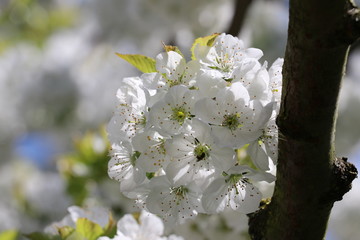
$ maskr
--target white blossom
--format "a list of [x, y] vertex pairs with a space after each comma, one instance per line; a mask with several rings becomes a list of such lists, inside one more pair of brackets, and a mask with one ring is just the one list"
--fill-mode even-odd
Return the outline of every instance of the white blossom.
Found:
[[133, 79], [128, 78], [117, 92], [118, 104], [114, 113], [114, 114], [107, 127], [109, 138], [112, 142], [126, 141], [130, 141], [131, 138], [135, 136], [136, 133], [141, 132], [145, 129], [147, 118], [148, 111], [147, 100], [147, 93], [136, 83], [140, 81], [138, 77]]
[[68, 209], [69, 214], [64, 217], [61, 221], [52, 223], [52, 224], [46, 227], [44, 231], [54, 235], [58, 234], [58, 229], [62, 227], [68, 226], [73, 228], [77, 228], [76, 227], [77, 220], [81, 218], [85, 218], [99, 225], [104, 229], [108, 227], [111, 222], [112, 216], [109, 210], [105, 208], [99, 206], [95, 206], [83, 208], [76, 206], [70, 206]]
[[138, 184], [142, 183], [145, 179], [145, 172], [137, 166], [137, 160], [141, 153], [133, 149], [132, 145], [128, 142], [124, 142], [119, 145], [115, 144], [112, 145], [111, 155], [112, 157], [108, 164], [108, 173], [110, 178], [120, 181], [121, 185], [124, 189], [128, 189], [132, 184]]
[[215, 100], [208, 98], [197, 101], [195, 108], [196, 110], [196, 116], [207, 123], [211, 125], [213, 134], [218, 145], [228, 147], [239, 148], [248, 143], [258, 138], [261, 134], [260, 128], [264, 120], [268, 119], [271, 116], [269, 114], [263, 115], [264, 113], [261, 105], [257, 104], [257, 108], [254, 107], [256, 103], [250, 102], [250, 98], [247, 89], [240, 83], [233, 83], [230, 87], [220, 90], [217, 95]]
[[[243, 213], [249, 213], [257, 210], [262, 195], [255, 185], [260, 181], [273, 181], [276, 161], [278, 136], [275, 120], [280, 101], [282, 59], [277, 60], [267, 71], [267, 61], [262, 64], [258, 61], [262, 55], [262, 50], [245, 47], [242, 41], [229, 35], [221, 34], [214, 39], [213, 43], [195, 45], [193, 60], [188, 62], [180, 53], [173, 51], [158, 54], [155, 60], [156, 72], [144, 73], [141, 77], [127, 78], [117, 94], [120, 105], [115, 112], [108, 129], [113, 148], [111, 152], [112, 158], [109, 163], [109, 175], [120, 182], [120, 190], [140, 207], [163, 218], [168, 224], [182, 223], [187, 219], [193, 218], [200, 213], [217, 213], [230, 209]], [[250, 158], [254, 169], [244, 164], [238, 151], [241, 147]], [[121, 233], [125, 240], [129, 236]]]
[[[174, 51], [167, 52], [161, 53], [156, 56], [156, 65], [157, 73], [146, 73], [141, 76], [144, 86], [152, 92], [151, 98], [148, 104], [151, 106], [157, 101], [163, 97], [171, 87], [179, 85], [183, 85], [189, 87], [193, 86], [196, 82], [196, 76], [198, 72], [199, 65], [198, 61], [191, 61], [186, 63], [186, 60], [178, 53]], [[155, 92], [152, 90], [156, 90]]]
[[273, 97], [273, 101], [276, 101], [278, 106], [277, 109], [278, 110], [279, 110], [281, 98], [282, 86], [282, 68], [284, 60], [282, 58], [278, 58], [272, 65], [269, 70], [269, 86]]
[[151, 109], [149, 116], [149, 120], [152, 125], [161, 133], [174, 134], [178, 134], [185, 130], [188, 125], [189, 120], [193, 117], [194, 110], [193, 110], [196, 99], [195, 90], [190, 90], [186, 87], [182, 85], [178, 85], [169, 89], [169, 90], [162, 100], [155, 104]]
[[174, 136], [172, 140], [167, 142], [166, 147], [169, 154], [175, 163], [171, 166], [178, 168], [182, 168], [186, 165], [190, 165], [189, 171], [196, 173], [201, 169], [204, 170], [216, 170], [221, 172], [228, 169], [235, 164], [235, 152], [232, 148], [220, 147], [215, 144], [214, 138], [211, 133], [211, 129], [209, 125], [195, 118], [191, 123], [191, 130], [182, 134]]
[[213, 46], [209, 47], [206, 54], [202, 53], [203, 56], [198, 56], [202, 65], [208, 69], [216, 70], [222, 73], [224, 80], [229, 80], [237, 78], [234, 74], [239, 66], [239, 64], [243, 63], [244, 59], [249, 58], [253, 58], [257, 60], [263, 55], [262, 51], [260, 49], [250, 48], [245, 48], [244, 43], [236, 37], [230, 35], [222, 34], [215, 39]]
[[204, 209], [209, 213], [217, 213], [223, 211], [226, 207], [246, 214], [257, 210], [262, 196], [260, 192], [250, 181], [254, 179], [259, 180], [273, 181], [272, 175], [267, 175], [262, 179], [263, 176], [250, 168], [245, 166], [235, 166], [224, 173], [222, 177], [215, 179], [203, 193], [202, 202]]
[[165, 145], [168, 140], [157, 132], [152, 129], [150, 129], [142, 133], [138, 134], [133, 138], [132, 142], [135, 148], [141, 153], [137, 160], [137, 165], [141, 168], [146, 172], [156, 172], [161, 168], [165, 168], [169, 162], [169, 157], [166, 150]]
[[[130, 214], [126, 214], [118, 221], [117, 226], [117, 230], [116, 234], [112, 240], [179, 240], [183, 240], [183, 238], [175, 235], [171, 235], [168, 237], [161, 236], [164, 234], [164, 224], [160, 218], [155, 215], [145, 211], [141, 211], [139, 218], [135, 219], [134, 215]], [[111, 240], [109, 237], [101, 237], [97, 240]]]
[[121, 237], [127, 237], [133, 240], [138, 240], [153, 239], [155, 240], [160, 238], [164, 231], [164, 225], [160, 218], [153, 214], [143, 211], [142, 211], [139, 218], [139, 223], [131, 214], [127, 214], [118, 221], [117, 226], [117, 235], [124, 235]]
[[265, 171], [270, 170], [271, 163], [269, 162], [270, 158], [273, 162], [273, 164], [277, 164], [278, 149], [277, 151], [278, 143], [278, 129], [274, 118], [268, 122], [267, 126], [263, 130], [263, 134], [256, 140], [249, 144], [247, 151], [253, 162], [258, 168]]
[[195, 183], [183, 184], [181, 181], [175, 182], [170, 177], [166, 176], [152, 178], [149, 184], [151, 191], [148, 196], [146, 200], [146, 205], [148, 210], [153, 213], [157, 214], [162, 217], [165, 221], [171, 224], [176, 223], [183, 223], [186, 219], [193, 218], [202, 210], [200, 199], [201, 198], [200, 191], [198, 187]]

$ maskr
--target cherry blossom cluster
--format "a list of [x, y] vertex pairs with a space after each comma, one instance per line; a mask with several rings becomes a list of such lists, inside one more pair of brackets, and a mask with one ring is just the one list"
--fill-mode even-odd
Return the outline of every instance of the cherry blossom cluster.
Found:
[[[168, 237], [164, 236], [164, 224], [160, 218], [153, 214], [143, 211], [140, 212], [136, 218], [131, 214], [125, 214], [116, 224], [116, 234], [108, 234], [113, 231], [113, 229], [115, 224], [111, 212], [104, 208], [99, 206], [95, 206], [83, 208], [76, 206], [72, 206], [68, 208], [69, 214], [64, 217], [61, 221], [53, 223], [45, 228], [44, 232], [50, 235], [58, 235], [64, 233], [66, 228], [70, 233], [69, 227], [74, 231], [82, 225], [84, 229], [88, 225], [87, 234], [93, 238], [90, 239], [95, 239], [94, 236], [99, 235], [96, 239], [101, 240], [139, 240], [143, 239], [160, 240], [185, 240], [181, 237], [173, 234]], [[73, 237], [77, 239], [83, 239], [80, 231], [77, 236], [73, 235], [69, 238]], [[105, 235], [114, 235], [112, 239]], [[82, 223], [78, 223], [81, 219], [86, 221]], [[96, 227], [100, 228], [100, 232], [96, 231]], [[60, 239], [66, 239], [62, 235]], [[85, 237], [84, 239], [89, 239]]]
[[107, 128], [109, 138], [112, 144], [111, 155], [108, 171], [110, 177], [120, 182], [120, 190], [128, 197], [136, 200], [137, 204], [150, 212], [158, 215], [169, 223], [182, 223], [186, 219], [195, 217], [199, 213], [219, 213], [229, 208], [246, 214], [257, 210], [262, 196], [255, 184], [260, 181], [272, 182], [275, 178], [270, 172], [276, 163], [277, 153], [278, 132], [275, 120], [280, 104], [282, 80], [282, 59], [277, 59], [268, 70], [266, 61], [262, 65], [259, 61], [263, 54], [260, 49], [246, 48], [241, 40], [230, 35], [221, 34], [214, 36], [204, 43], [194, 44], [192, 60], [187, 62], [179, 50], [168, 50], [156, 56], [154, 72], [147, 72], [138, 77], [125, 78], [117, 92], [117, 106]]
[[184, 240], [184, 238], [173, 234], [167, 237], [163, 236], [165, 228], [163, 221], [160, 218], [153, 214], [149, 213], [145, 211], [141, 211], [141, 212], [138, 218], [136, 218], [131, 214], [125, 214], [117, 223], [117, 230], [116, 234], [113, 238], [105, 237], [101, 237], [97, 240], [140, 240], [144, 239], [159, 240]]

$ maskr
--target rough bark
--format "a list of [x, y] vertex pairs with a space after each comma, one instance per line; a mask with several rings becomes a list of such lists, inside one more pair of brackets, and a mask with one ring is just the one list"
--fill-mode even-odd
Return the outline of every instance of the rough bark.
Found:
[[264, 205], [262, 209], [250, 216], [249, 224], [251, 239], [265, 239], [270, 240], [323, 239], [326, 231], [327, 223], [334, 202], [342, 199], [343, 195], [351, 188], [351, 182], [357, 175], [357, 169], [344, 158], [337, 158], [335, 152], [334, 141], [337, 101], [343, 75], [349, 47], [359, 36], [359, 10], [346, 0], [290, 0], [290, 16], [283, 74], [282, 104], [277, 121], [279, 128], [279, 155], [275, 191], [270, 203]]

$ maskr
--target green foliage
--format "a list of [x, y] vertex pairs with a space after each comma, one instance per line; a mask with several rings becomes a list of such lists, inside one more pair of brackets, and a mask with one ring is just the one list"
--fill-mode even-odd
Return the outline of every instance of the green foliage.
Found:
[[110, 223], [109, 224], [109, 225], [105, 231], [103, 235], [104, 236], [108, 236], [106, 237], [112, 238], [116, 235], [117, 231], [117, 227], [115, 221], [114, 223], [112, 219]]
[[75, 19], [75, 9], [60, 8], [44, 1], [32, 0], [14, 0], [6, 2], [0, 12], [0, 52], [6, 48], [20, 41], [28, 41], [36, 45], [41, 46], [48, 36], [58, 29], [71, 26]]
[[18, 231], [14, 230], [9, 230], [5, 231], [1, 233], [0, 234], [0, 240], [15, 240], [19, 239], [19, 235]]
[[135, 67], [139, 70], [144, 73], [147, 73], [156, 72], [156, 64], [155, 59], [145, 56], [137, 54], [124, 54], [116, 53], [116, 55], [123, 59], [134, 66]]
[[[59, 227], [58, 230], [58, 235], [49, 235], [44, 233], [36, 232], [31, 233], [24, 236], [31, 240], [95, 240], [102, 236], [106, 236], [111, 238], [115, 236], [117, 230], [116, 225], [111, 216], [108, 225], [103, 229], [100, 225], [89, 220], [85, 218], [79, 218], [76, 223], [76, 227], [74, 228], [69, 226]], [[0, 234], [0, 240], [17, 240], [17, 238], [11, 238], [6, 235], [5, 234], [3, 239], [3, 234]]]
[[153, 172], [148, 172], [147, 171], [146, 176], [149, 180], [153, 178], [155, 175], [155, 173]]
[[[139, 70], [144, 73], [148, 73], [157, 72], [156, 67], [156, 63], [155, 59], [143, 55], [135, 54], [126, 54], [116, 53], [116, 55], [123, 59], [135, 67]], [[191, 57], [193, 60], [196, 59], [195, 54], [195, 48], [197, 45], [204, 46], [212, 46], [213, 43], [215, 39], [219, 34], [220, 33], [215, 33], [213, 34], [208, 36], [197, 38], [194, 42], [191, 49], [192, 56]], [[180, 50], [177, 46], [167, 45], [163, 43], [163, 47], [166, 52], [174, 51], [184, 57], [183, 53]]]
[[74, 232], [65, 238], [60, 239], [63, 240], [89, 240], [86, 238], [84, 238], [84, 236], [78, 232], [76, 231], [74, 231]]
[[44, 233], [37, 232], [33, 232], [35, 233], [32, 233], [24, 235], [27, 238], [31, 240], [62, 240], [66, 238], [62, 238], [59, 236], [51, 236]]
[[215, 39], [219, 34], [220, 33], [215, 33], [213, 34], [208, 36], [197, 38], [194, 42], [191, 48], [191, 57], [194, 61], [196, 59], [195, 54], [195, 48], [197, 45], [204, 46], [212, 46], [213, 43]]
[[60, 228], [59, 227], [58, 231], [61, 238], [62, 239], [67, 239], [67, 237], [68, 237], [76, 230], [74, 229], [73, 228], [68, 226], [65, 226]]
[[109, 159], [108, 153], [109, 149], [109, 144], [106, 138], [106, 134], [104, 129], [99, 133], [89, 132], [82, 138], [74, 141], [75, 152], [71, 154], [62, 157], [59, 161], [59, 170], [65, 178], [67, 185], [67, 191], [77, 205], [81, 205], [88, 195], [89, 190], [88, 187], [93, 184], [100, 182], [105, 179], [108, 179], [107, 170], [107, 166]]
[[163, 47], [166, 52], [172, 51], [176, 52], [182, 56], [183, 58], [184, 56], [183, 54], [177, 46], [167, 45], [166, 46], [163, 42]]
[[76, 231], [86, 238], [88, 240], [95, 240], [104, 233], [104, 231], [101, 226], [85, 218], [80, 218], [77, 220], [76, 227]]
[[66, 187], [67, 192], [73, 199], [76, 205], [81, 205], [84, 201], [88, 195], [87, 183], [87, 179], [88, 178], [75, 175], [72, 174], [74, 173], [67, 173], [66, 179], [67, 183], [67, 189]]

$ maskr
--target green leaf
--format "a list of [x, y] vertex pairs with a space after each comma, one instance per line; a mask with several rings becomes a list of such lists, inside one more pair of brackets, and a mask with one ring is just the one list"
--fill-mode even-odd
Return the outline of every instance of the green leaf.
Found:
[[104, 236], [106, 236], [112, 238], [116, 235], [117, 229], [117, 225], [116, 220], [115, 222], [112, 216], [112, 214], [110, 214], [109, 217], [108, 223], [104, 229], [103, 237]]
[[147, 73], [156, 72], [156, 63], [155, 59], [145, 56], [137, 54], [124, 54], [116, 53], [116, 55], [123, 59], [134, 66], [135, 67], [139, 70], [144, 73]]
[[62, 240], [89, 240], [86, 238], [84, 238], [84, 236], [78, 232], [75, 231], [73, 232], [65, 238], [61, 239]]
[[37, 232], [32, 232], [34, 233], [27, 234], [24, 236], [31, 240], [59, 240], [62, 239], [58, 236], [51, 237], [48, 235], [43, 233]]
[[194, 60], [196, 59], [194, 50], [197, 45], [204, 46], [212, 46], [213, 43], [215, 39], [218, 35], [220, 35], [219, 33], [215, 33], [213, 34], [208, 36], [197, 38], [194, 42], [191, 48], [191, 54], [192, 54], [191, 58]]
[[[101, 128], [98, 132], [89, 131], [82, 137], [74, 139], [74, 145], [75, 151], [70, 154], [62, 156], [59, 160], [59, 170], [66, 180], [66, 191], [73, 199], [76, 205], [82, 205], [88, 194], [88, 188], [89, 184], [97, 183], [103, 181], [104, 179], [108, 179], [107, 170], [107, 164], [110, 159], [108, 153], [110, 146], [110, 144], [106, 138], [106, 133], [105, 128]], [[104, 145], [103, 149], [95, 149], [95, 144], [100, 138]], [[76, 170], [78, 166], [85, 170], [80, 173]]]
[[67, 237], [69, 237], [75, 230], [75, 229], [69, 226], [65, 226], [58, 229], [59, 234], [61, 237], [61, 239], [67, 239]]
[[115, 234], [116, 236], [117, 230], [117, 226], [115, 225], [110, 226], [112, 227], [107, 228], [107, 229], [102, 236], [106, 236], [110, 238], [114, 238]]
[[19, 235], [18, 231], [14, 230], [8, 230], [6, 231], [5, 231], [1, 233], [0, 234], [0, 240], [17, 240]]
[[149, 180], [153, 178], [155, 175], [155, 173], [153, 172], [146, 172], [146, 176]]
[[82, 235], [88, 239], [86, 240], [95, 240], [101, 235], [105, 232], [104, 231], [100, 225], [89, 220], [85, 218], [79, 218], [76, 223], [76, 231]]
[[163, 47], [166, 52], [168, 52], [172, 51], [176, 52], [182, 56], [183, 58], [184, 56], [183, 54], [177, 46], [167, 45], [163, 43]]
[[67, 184], [66, 189], [67, 193], [71, 196], [77, 205], [81, 205], [84, 201], [88, 195], [88, 188], [86, 187], [87, 181], [87, 179], [83, 177], [79, 177], [71, 175], [69, 176], [67, 176]]

